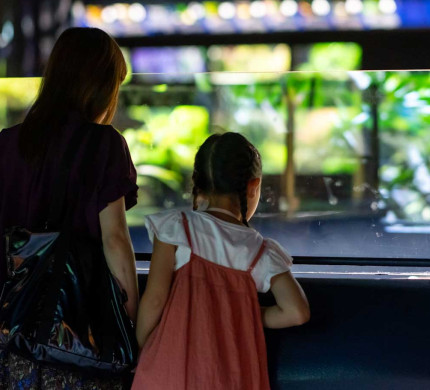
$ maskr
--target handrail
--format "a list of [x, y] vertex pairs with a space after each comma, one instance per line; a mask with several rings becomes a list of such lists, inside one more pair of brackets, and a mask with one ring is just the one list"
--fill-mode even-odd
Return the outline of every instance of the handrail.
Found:
[[[327, 265], [350, 266], [373, 266], [396, 267], [430, 267], [430, 259], [404, 258], [400, 258], [392, 259], [394, 258], [384, 259], [356, 257], [330, 257], [308, 256], [294, 256], [294, 264], [301, 265]], [[136, 253], [135, 255], [137, 261], [150, 261], [151, 257], [151, 253]]]

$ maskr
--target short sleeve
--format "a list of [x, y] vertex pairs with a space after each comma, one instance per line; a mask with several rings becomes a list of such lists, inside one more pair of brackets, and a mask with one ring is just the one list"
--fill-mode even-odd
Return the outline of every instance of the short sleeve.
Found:
[[134, 206], [137, 202], [137, 193], [138, 187], [136, 184], [137, 177], [136, 170], [132, 162], [128, 146], [124, 137], [112, 128], [110, 132], [107, 163], [105, 169], [101, 186], [99, 190], [98, 199], [98, 212], [102, 210], [110, 203], [115, 201], [124, 196], [125, 200], [125, 205], [127, 210]]
[[291, 256], [277, 241], [270, 239], [266, 239], [266, 248], [261, 258], [257, 263], [252, 273], [252, 275], [256, 283], [257, 291], [265, 293], [270, 289], [271, 283], [271, 279], [278, 274], [290, 271], [293, 261]]
[[148, 232], [149, 238], [152, 243], [153, 243], [155, 235], [158, 240], [168, 244], [184, 247], [189, 247], [188, 240], [184, 229], [181, 211], [176, 210], [170, 210], [156, 214], [150, 215], [145, 217], [145, 225]]

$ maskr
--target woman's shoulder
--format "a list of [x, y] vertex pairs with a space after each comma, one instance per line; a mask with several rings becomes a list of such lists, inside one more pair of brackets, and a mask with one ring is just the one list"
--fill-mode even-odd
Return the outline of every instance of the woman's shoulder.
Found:
[[21, 124], [18, 124], [11, 127], [2, 129], [0, 132], [0, 139], [6, 139], [12, 137], [14, 137], [18, 135]]
[[6, 128], [3, 129], [0, 133], [9, 133], [9, 135], [11, 131], [18, 130], [22, 124], [23, 123], [18, 123], [20, 124], [17, 124], [13, 126]]
[[111, 125], [105, 125], [92, 122], [88, 122], [86, 125], [88, 129], [90, 129], [93, 131], [97, 132], [100, 137], [111, 139], [114, 143], [115, 141], [120, 143], [125, 142], [125, 139], [120, 132], [120, 131]]
[[12, 127], [6, 128], [0, 131], [0, 146], [1, 154], [5, 159], [9, 159], [10, 157], [6, 157], [7, 154], [14, 153], [18, 145], [18, 140], [19, 130], [20, 124], [19, 124]]
[[109, 124], [101, 124], [93, 122], [88, 122], [88, 125], [97, 130], [97, 131], [101, 131], [112, 136], [121, 137], [121, 135], [120, 133], [113, 125]]
[[111, 125], [105, 125], [89, 122], [82, 127], [82, 131], [87, 133], [86, 137], [93, 145], [98, 144], [97, 149], [102, 153], [98, 153], [100, 161], [107, 163], [116, 161], [124, 156], [128, 159], [129, 151], [127, 143], [123, 136], [116, 128]]

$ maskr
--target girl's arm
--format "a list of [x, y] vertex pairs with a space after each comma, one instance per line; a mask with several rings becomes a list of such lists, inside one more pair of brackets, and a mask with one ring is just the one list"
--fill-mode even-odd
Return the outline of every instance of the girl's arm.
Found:
[[128, 299], [126, 303], [126, 308], [128, 315], [132, 321], [136, 320], [138, 300], [138, 292], [135, 257], [126, 221], [125, 212], [125, 205], [124, 196], [119, 199], [109, 204], [99, 213], [99, 217], [102, 235], [103, 249], [108, 266], [113, 275], [119, 280], [122, 288], [126, 291]]
[[271, 290], [277, 303], [273, 306], [267, 307], [262, 307], [261, 310], [263, 326], [270, 328], [282, 328], [300, 325], [310, 320], [310, 314], [309, 305], [305, 294], [299, 284], [295, 279], [290, 272], [285, 272], [274, 276], [271, 280]]
[[154, 242], [150, 268], [147, 285], [139, 306], [136, 332], [138, 342], [141, 349], [143, 347], [148, 337], [160, 321], [164, 307], [167, 301], [169, 294], [174, 270], [176, 246], [162, 242], [154, 236]]

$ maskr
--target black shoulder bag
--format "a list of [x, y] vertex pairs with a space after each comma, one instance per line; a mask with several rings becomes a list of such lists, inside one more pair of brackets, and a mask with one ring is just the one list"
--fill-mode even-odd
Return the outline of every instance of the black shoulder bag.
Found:
[[[82, 141], [84, 128], [76, 130], [61, 163], [48, 219], [48, 226], [53, 226], [59, 230], [33, 233], [21, 227], [10, 228], [5, 234], [8, 277], [0, 298], [0, 348], [17, 354], [31, 360], [73, 369], [90, 371], [95, 374], [117, 374], [129, 371], [135, 366], [138, 349], [133, 326], [125, 310], [126, 295], [119, 287], [107, 266], [101, 243], [86, 237], [76, 235], [71, 228], [75, 202], [67, 202], [67, 191], [74, 154]], [[81, 177], [85, 177], [84, 170], [91, 166], [91, 159], [99, 143], [94, 130], [84, 129], [91, 132], [79, 170]]]

